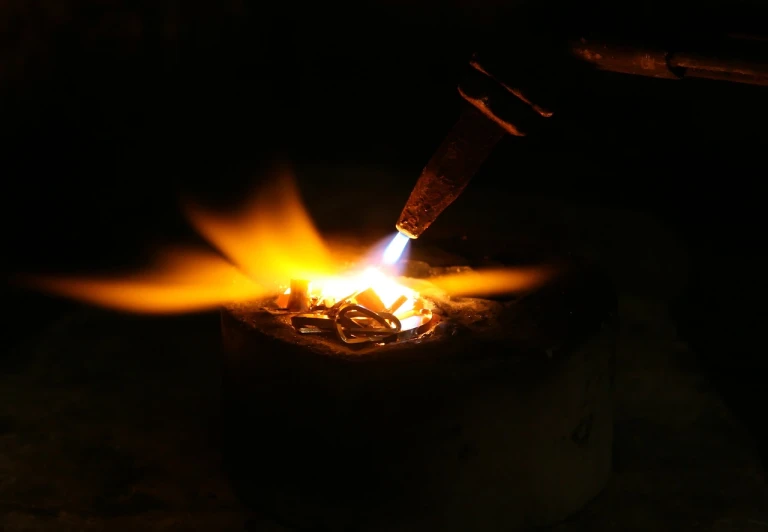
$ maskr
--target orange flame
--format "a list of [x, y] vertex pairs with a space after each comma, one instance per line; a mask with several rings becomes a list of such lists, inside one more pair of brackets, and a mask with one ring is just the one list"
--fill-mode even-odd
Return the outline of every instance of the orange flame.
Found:
[[552, 272], [547, 268], [539, 267], [535, 268], [515, 268], [480, 270], [441, 276], [429, 279], [431, 283], [448, 294], [455, 296], [490, 296], [507, 293], [512, 293], [530, 289], [540, 285], [548, 279]]
[[319, 235], [302, 203], [298, 189], [291, 175], [283, 172], [274, 183], [238, 212], [225, 217], [207, 211], [196, 205], [188, 205], [186, 210], [189, 220], [199, 233], [257, 282], [268, 284], [280, 279], [315, 279], [329, 275], [335, 270], [330, 253]]
[[[368, 288], [372, 289], [379, 301], [377, 303], [383, 308], [377, 309], [371, 309], [378, 312], [390, 308], [402, 295], [406, 299], [398, 307], [398, 312], [406, 312], [412, 310], [419, 296], [418, 292], [395, 279], [387, 276], [376, 267], [368, 267], [362, 271], [348, 275], [336, 275], [331, 277], [318, 279], [310, 283], [310, 295], [325, 302], [328, 307], [351, 295], [364, 291]], [[284, 291], [284, 295], [290, 295], [290, 289]]]
[[267, 289], [254, 283], [229, 263], [216, 255], [189, 251], [177, 251], [169, 254], [148, 271], [123, 278], [86, 278], [78, 277], [56, 278], [39, 277], [30, 280], [31, 284], [44, 291], [97, 305], [124, 311], [146, 313], [175, 313], [202, 310], [214, 307], [225, 301], [240, 302], [266, 295]]
[[244, 208], [229, 216], [215, 214], [196, 205], [187, 205], [186, 212], [195, 229], [228, 259], [211, 252], [183, 250], [167, 253], [151, 268], [144, 272], [120, 278], [38, 277], [25, 280], [40, 290], [97, 305], [124, 311], [142, 313], [177, 313], [210, 309], [230, 302], [242, 302], [283, 292], [292, 278], [310, 280], [316, 292], [336, 299], [366, 288], [372, 287], [386, 307], [403, 294], [410, 300], [401, 310], [410, 309], [419, 289], [437, 290], [450, 295], [488, 295], [511, 292], [527, 288], [543, 280], [545, 274], [540, 270], [498, 270], [451, 275], [437, 278], [414, 289], [409, 282], [388, 277], [374, 267], [353, 275], [340, 275], [341, 270], [315, 228], [301, 201], [296, 184], [289, 174], [282, 172], [270, 187]]

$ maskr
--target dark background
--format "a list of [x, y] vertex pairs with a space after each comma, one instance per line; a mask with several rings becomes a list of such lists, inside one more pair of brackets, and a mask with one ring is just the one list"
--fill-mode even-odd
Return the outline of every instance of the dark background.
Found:
[[[463, 108], [455, 87], [471, 51], [524, 30], [617, 21], [683, 37], [719, 25], [726, 31], [752, 31], [767, 19], [757, 5], [725, 4], [612, 7], [606, 4], [520, 6], [501, 2], [433, 3], [385, 2], [356, 5], [265, 5], [261, 2], [231, 0], [218, 2], [129, 2], [65, 1], [0, 3], [0, 86], [4, 262], [6, 272], [111, 271], [141, 266], [154, 250], [172, 242], [197, 241], [178, 210], [178, 197], [188, 193], [225, 207], [258, 181], [263, 169], [277, 157], [294, 162], [306, 197], [318, 198], [355, 187], [363, 193], [372, 186], [404, 201], [419, 172]], [[763, 208], [768, 109], [767, 89], [716, 82], [663, 81], [597, 74], [585, 85], [563, 84], [570, 106], [552, 129], [532, 139], [506, 139], [474, 181], [466, 208], [482, 211], [501, 233], [511, 221], [504, 211], [532, 197], [642, 211], [657, 219], [685, 245], [691, 269], [677, 299], [669, 303], [680, 334], [687, 340], [732, 410], [749, 426], [755, 439], [766, 444], [762, 405], [766, 403], [765, 272]], [[70, 304], [8, 286], [5, 291], [7, 347], [70, 309]], [[340, 207], [346, 215], [318, 217], [320, 230], [338, 230], [361, 206]], [[366, 230], [389, 232], [400, 210], [393, 209], [390, 225]], [[494, 198], [492, 214], [485, 209], [483, 197]], [[376, 209], [375, 195], [364, 200], [367, 209]], [[335, 178], [328, 168], [347, 168]]]

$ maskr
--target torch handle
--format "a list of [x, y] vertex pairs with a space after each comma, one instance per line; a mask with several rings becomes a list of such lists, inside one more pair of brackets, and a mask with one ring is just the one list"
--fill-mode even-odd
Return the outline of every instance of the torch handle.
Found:
[[423, 170], [401, 214], [396, 226], [399, 231], [412, 239], [418, 238], [462, 192], [496, 145], [505, 134], [505, 131], [474, 108], [470, 107], [462, 115]]
[[639, 46], [601, 38], [582, 38], [571, 43], [570, 50], [574, 57], [600, 70], [650, 77], [673, 79], [700, 78], [763, 86], [768, 86], [768, 39], [751, 36], [724, 36], [705, 45], [694, 43], [682, 49], [669, 48], [658, 46]]

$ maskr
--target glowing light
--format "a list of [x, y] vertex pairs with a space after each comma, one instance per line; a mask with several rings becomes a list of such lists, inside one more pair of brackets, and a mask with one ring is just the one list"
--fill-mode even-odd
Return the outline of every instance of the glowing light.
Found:
[[519, 292], [541, 285], [555, 273], [553, 269], [545, 267], [530, 267], [528, 268], [512, 268], [479, 270], [441, 276], [429, 279], [431, 284], [453, 296], [489, 296]]
[[226, 301], [243, 302], [268, 295], [271, 291], [267, 288], [258, 285], [229, 263], [217, 255], [186, 250], [168, 252], [154, 266], [143, 272], [118, 278], [80, 277], [44, 277], [24, 278], [20, 280], [43, 291], [101, 306], [128, 312], [159, 314], [190, 312], [214, 308]]
[[436, 289], [447, 295], [489, 295], [521, 290], [540, 282], [546, 276], [544, 270], [497, 270], [445, 276], [418, 284], [415, 279], [393, 278], [390, 266], [401, 257], [410, 239], [401, 233], [396, 234], [385, 251], [372, 262], [377, 266], [350, 271], [348, 260], [340, 248], [331, 252], [315, 229], [290, 175], [284, 173], [273, 177], [273, 185], [259, 195], [244, 208], [224, 216], [193, 205], [186, 206], [191, 224], [221, 253], [192, 250], [167, 251], [150, 267], [133, 275], [109, 278], [48, 276], [22, 278], [24, 283], [44, 291], [102, 306], [130, 312], [149, 313], [179, 313], [214, 308], [223, 304], [248, 301], [282, 294], [281, 298], [287, 301], [289, 280], [303, 279], [310, 281], [312, 295], [330, 303], [371, 287], [386, 308], [403, 296], [408, 300], [399, 307], [399, 313], [413, 310], [418, 297]]
[[390, 243], [385, 250], [383, 256], [383, 260], [384, 264], [391, 265], [397, 263], [410, 240], [411, 239], [402, 233], [397, 232]]

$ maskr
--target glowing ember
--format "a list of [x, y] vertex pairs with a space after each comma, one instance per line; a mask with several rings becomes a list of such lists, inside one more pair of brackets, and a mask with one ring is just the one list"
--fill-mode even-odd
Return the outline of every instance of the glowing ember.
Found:
[[[330, 307], [345, 298], [353, 294], [362, 292], [369, 288], [379, 297], [384, 308], [390, 308], [400, 296], [406, 297], [406, 302], [399, 307], [403, 310], [412, 310], [413, 302], [419, 297], [418, 293], [388, 277], [376, 268], [370, 267], [360, 273], [351, 275], [331, 277], [310, 282], [308, 292], [309, 297], [313, 305]], [[278, 297], [277, 304], [278, 308], [287, 308], [291, 289], [284, 287], [283, 295]]]
[[[29, 284], [44, 291], [119, 310], [144, 313], [179, 313], [213, 308], [225, 304], [254, 301], [283, 293], [277, 305], [285, 306], [290, 295], [287, 284], [291, 280], [310, 280], [308, 291], [312, 303], [329, 308], [353, 294], [361, 295], [367, 289], [378, 298], [386, 311], [400, 298], [405, 298], [395, 312], [401, 318], [418, 309], [421, 299], [412, 282], [407, 286], [373, 266], [348, 275], [350, 261], [360, 257], [344, 257], [328, 248], [315, 229], [300, 199], [298, 191], [290, 175], [284, 174], [271, 177], [272, 185], [243, 209], [227, 216], [216, 214], [194, 205], [188, 205], [187, 214], [191, 223], [220, 253], [184, 250], [166, 252], [154, 266], [136, 274], [117, 278], [38, 277], [22, 279]], [[517, 291], [529, 288], [546, 278], [546, 272], [540, 269], [461, 273], [432, 279], [419, 292], [437, 287], [448, 295], [490, 295]], [[398, 233], [384, 252], [373, 261], [383, 267], [397, 262], [409, 242], [408, 238]], [[361, 306], [376, 304], [369, 299]]]

